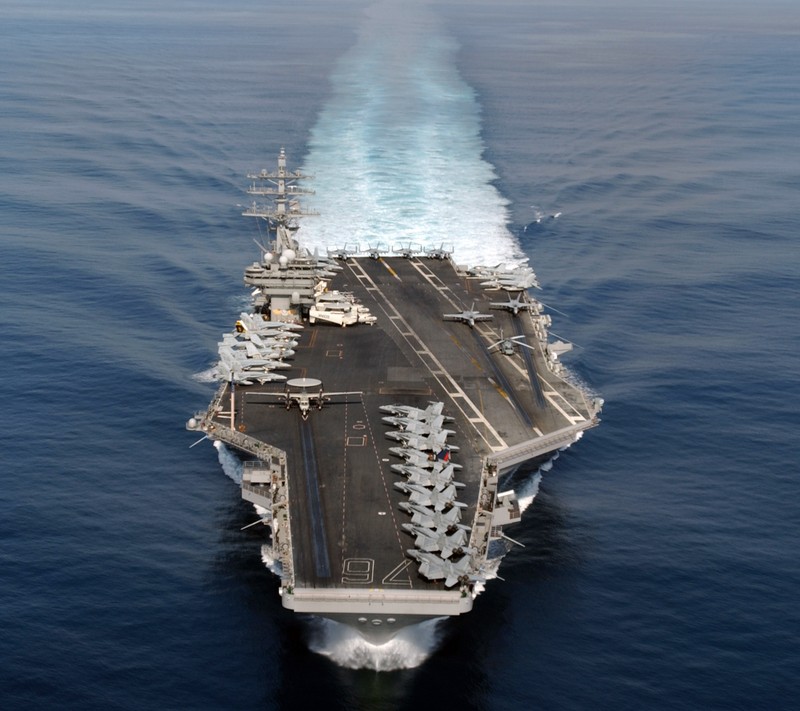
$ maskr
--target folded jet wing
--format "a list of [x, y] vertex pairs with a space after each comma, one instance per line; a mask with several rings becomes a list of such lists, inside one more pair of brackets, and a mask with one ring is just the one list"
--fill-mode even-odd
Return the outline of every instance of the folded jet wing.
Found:
[[422, 576], [430, 580], [436, 580], [445, 579], [445, 587], [452, 587], [462, 580], [468, 577], [471, 571], [472, 559], [468, 554], [455, 563], [443, 559], [434, 553], [410, 549], [405, 552], [420, 563], [419, 571]]

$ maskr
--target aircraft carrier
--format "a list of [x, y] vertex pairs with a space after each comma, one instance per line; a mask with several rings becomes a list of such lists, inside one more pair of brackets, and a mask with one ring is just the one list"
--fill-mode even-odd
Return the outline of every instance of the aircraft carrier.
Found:
[[405, 626], [427, 619], [469, 612], [481, 585], [495, 574], [500, 560], [516, 543], [504, 530], [521, 518], [514, 492], [502, 490], [505, 477], [523, 464], [529, 466], [576, 441], [583, 431], [597, 424], [601, 402], [570, 378], [559, 358], [572, 344], [549, 340], [550, 318], [530, 292], [538, 283], [526, 264], [490, 267], [457, 265], [450, 247], [343, 245], [322, 255], [302, 248], [297, 239], [300, 219], [310, 214], [301, 204], [304, 174], [288, 170], [283, 149], [276, 170], [248, 175], [253, 203], [243, 214], [265, 222], [268, 236], [258, 260], [245, 269], [244, 282], [252, 289], [253, 302], [219, 344], [218, 389], [207, 409], [192, 416], [186, 427], [234, 450], [242, 461], [241, 497], [253, 503], [270, 532], [284, 608], [348, 623], [371, 643], [383, 644]]

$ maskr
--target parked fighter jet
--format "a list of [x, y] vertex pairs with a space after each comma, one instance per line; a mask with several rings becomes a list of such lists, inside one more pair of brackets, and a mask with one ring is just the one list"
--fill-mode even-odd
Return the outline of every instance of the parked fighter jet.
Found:
[[524, 290], [533, 287], [540, 288], [537, 278], [531, 269], [526, 267], [506, 273], [493, 276], [487, 281], [481, 282], [481, 286], [490, 289], [503, 289], [509, 291], [515, 291]]
[[558, 340], [547, 344], [547, 351], [550, 357], [555, 360], [562, 354], [571, 351], [574, 344], [571, 342], [566, 342]]
[[327, 276], [333, 276], [335, 272], [338, 272], [342, 271], [343, 267], [332, 260], [329, 254], [325, 256], [320, 255], [318, 246], [314, 251], [313, 255], [313, 259], [318, 269], [328, 272]]
[[446, 511], [438, 512], [428, 507], [423, 506], [419, 504], [410, 502], [400, 502], [399, 507], [406, 512], [412, 515], [412, 523], [429, 528], [448, 528], [456, 525], [463, 530], [470, 531], [469, 527], [459, 523], [461, 519], [461, 508], [454, 507]]
[[348, 244], [346, 244], [340, 248], [328, 248], [328, 256], [341, 260], [345, 260], [349, 259], [349, 257], [358, 253], [358, 248], [357, 244], [354, 249], [348, 248]]
[[401, 247], [393, 249], [393, 253], [401, 255], [403, 257], [408, 259], [413, 257], [421, 252], [421, 248], [420, 245], [413, 245], [409, 243], [405, 245], [401, 245]]
[[467, 275], [475, 277], [491, 278], [500, 275], [504, 275], [520, 269], [531, 269], [527, 264], [530, 258], [526, 257], [514, 262], [508, 263], [501, 262], [493, 266], [481, 265], [475, 265], [467, 269]]
[[233, 334], [223, 334], [223, 340], [218, 343], [218, 350], [232, 350], [237, 357], [241, 354], [246, 354], [246, 357], [254, 359], [263, 358], [276, 359], [289, 358], [296, 354], [294, 350], [284, 343], [277, 342], [270, 340], [263, 340], [259, 338], [240, 340]]
[[258, 347], [275, 346], [282, 348], [295, 348], [298, 343], [298, 336], [295, 332], [282, 330], [266, 330], [259, 333], [254, 331], [239, 330], [237, 329], [234, 333], [224, 334], [223, 339], [249, 340]]
[[[397, 431], [388, 432], [387, 436], [395, 440], [404, 441], [403, 434], [416, 434], [422, 436], [426, 436], [444, 434], [447, 436], [455, 434], [455, 430], [443, 429], [440, 424], [435, 423], [430, 423], [420, 420], [410, 420], [397, 424], [401, 429]], [[391, 418], [384, 418], [385, 422]], [[387, 424], [394, 424], [390, 422]]]
[[[432, 452], [428, 453], [405, 447], [391, 447], [389, 452], [405, 460], [406, 465], [430, 469], [441, 469], [449, 463], [443, 459], [439, 459], [436, 453]], [[463, 467], [459, 464], [452, 463], [452, 465], [457, 471]]]
[[249, 368], [245, 368], [242, 361], [237, 360], [225, 352], [220, 354], [220, 360], [215, 369], [215, 378], [220, 381], [233, 382], [237, 384], [248, 385], [256, 382], [286, 381], [286, 376], [272, 372], [273, 368], [268, 363], [261, 366], [253, 366]]
[[452, 421], [452, 418], [441, 415], [436, 416], [422, 417], [393, 416], [383, 417], [382, 422], [392, 425], [401, 429], [405, 429], [420, 433], [426, 431], [442, 431], [443, 425], [447, 422]]
[[435, 469], [427, 469], [406, 464], [395, 464], [390, 466], [392, 470], [407, 477], [408, 482], [438, 489], [442, 489], [451, 484], [457, 488], [464, 488], [464, 483], [452, 481], [455, 471], [454, 465], [448, 464], [441, 468]]
[[472, 307], [468, 310], [463, 311], [459, 313], [447, 314], [442, 315], [443, 320], [448, 321], [460, 321], [468, 324], [470, 328], [474, 327], [475, 323], [481, 321], [485, 321], [493, 319], [493, 315], [488, 314], [484, 314], [474, 309], [474, 301]]
[[405, 552], [420, 563], [419, 571], [422, 576], [430, 580], [437, 580], [444, 579], [446, 587], [452, 587], [460, 581], [468, 581], [472, 563], [472, 557], [468, 555], [463, 556], [460, 560], [454, 563], [449, 560], [445, 560], [434, 553], [410, 549]]
[[439, 259], [441, 260], [449, 258], [453, 251], [453, 247], [446, 248], [444, 243], [441, 243], [439, 247], [427, 248], [425, 250], [427, 257], [431, 259]]
[[376, 260], [380, 259], [383, 254], [387, 252], [387, 247], [380, 243], [374, 245], [369, 243], [368, 247], [364, 252], [372, 259]]
[[431, 507], [436, 511], [443, 511], [447, 508], [454, 506], [461, 508], [466, 508], [466, 503], [455, 501], [457, 493], [455, 486], [451, 485], [441, 490], [432, 490], [417, 484], [411, 484], [404, 482], [395, 482], [394, 487], [409, 495], [409, 501], [427, 507]]
[[513, 299], [509, 293], [507, 302], [491, 302], [490, 307], [494, 309], [504, 309], [510, 311], [514, 316], [518, 315], [519, 311], [529, 311], [532, 306], [531, 302], [524, 300], [522, 290]]
[[239, 319], [236, 324], [237, 331], [242, 332], [255, 332], [260, 335], [264, 332], [276, 330], [281, 331], [298, 331], [303, 329], [303, 325], [299, 324], [281, 321], [274, 321], [266, 319], [263, 314], [253, 314], [242, 312]]
[[466, 553], [473, 555], [477, 550], [466, 547], [469, 539], [466, 531], [454, 525], [451, 529], [443, 528], [433, 529], [406, 523], [401, 526], [415, 537], [415, 545], [417, 549], [429, 552], [439, 552], [440, 557], [446, 560], [454, 554], [461, 556]]
[[448, 436], [446, 432], [438, 433], [432, 433], [428, 435], [421, 435], [408, 432], [391, 431], [386, 433], [386, 436], [397, 441], [403, 442], [403, 446], [420, 451], [429, 451], [437, 453], [443, 450], [447, 447], [450, 451], [458, 451], [458, 447], [454, 445], [447, 445], [446, 440]]
[[256, 368], [267, 369], [271, 370], [276, 369], [290, 369], [291, 365], [280, 360], [275, 356], [268, 354], [258, 354], [251, 356], [243, 349], [238, 349], [221, 341], [218, 348], [218, 352], [221, 359], [226, 359], [236, 363], [244, 370]]
[[441, 415], [445, 403], [439, 402], [430, 402], [426, 408], [422, 409], [411, 406], [399, 404], [384, 405], [379, 407], [380, 411], [401, 417], [411, 418], [421, 420], [440, 416], [444, 417], [444, 422], [452, 422], [454, 418]]

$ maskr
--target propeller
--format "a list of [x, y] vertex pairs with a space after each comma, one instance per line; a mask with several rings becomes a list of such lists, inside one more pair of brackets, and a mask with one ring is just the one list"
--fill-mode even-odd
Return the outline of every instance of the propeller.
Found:
[[527, 337], [524, 335], [519, 335], [508, 338], [504, 338], [501, 329], [501, 338], [497, 341], [489, 346], [488, 345], [487, 352], [497, 348], [502, 348], [506, 346], [505, 351], [512, 350], [514, 346], [521, 346], [532, 350], [536, 350], [534, 347], [521, 341]]

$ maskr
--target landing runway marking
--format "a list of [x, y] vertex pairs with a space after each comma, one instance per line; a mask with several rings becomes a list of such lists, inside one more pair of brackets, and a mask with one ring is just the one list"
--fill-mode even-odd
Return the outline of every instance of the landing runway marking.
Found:
[[411, 588], [412, 586], [412, 582], [408, 576], [406, 580], [398, 580], [399, 575], [407, 570], [412, 561], [409, 559], [405, 559], [384, 577], [381, 582], [384, 585], [390, 585], [401, 586]]
[[375, 561], [370, 558], [347, 558], [343, 560], [342, 582], [351, 583], [370, 584], [373, 580]]
[[[422, 360], [427, 369], [445, 390], [454, 389], [458, 395], [480, 420], [485, 427], [485, 431], [476, 428], [477, 433], [493, 451], [509, 446], [473, 402], [452, 377], [448, 374], [443, 378], [435, 376], [435, 372], [447, 372], [443, 365], [434, 355], [430, 353], [429, 360], [436, 368]], [[412, 338], [425, 347], [425, 342], [420, 338], [406, 320], [392, 303], [375, 284], [366, 272], [361, 264], [351, 266], [353, 272], [357, 268], [371, 284], [375, 286], [382, 299], [378, 304], [393, 324], [402, 335], [401, 325], [414, 336], [404, 336], [411, 347], [416, 350], [411, 342]], [[487, 439], [486, 431], [496, 440], [494, 444]], [[414, 264], [422, 276], [426, 277], [425, 273], [419, 269], [420, 265]], [[469, 420], [467, 413], [462, 409], [462, 414]], [[449, 382], [450, 388], [445, 387], [445, 382]], [[396, 319], [392, 318], [392, 314], [397, 315]]]

